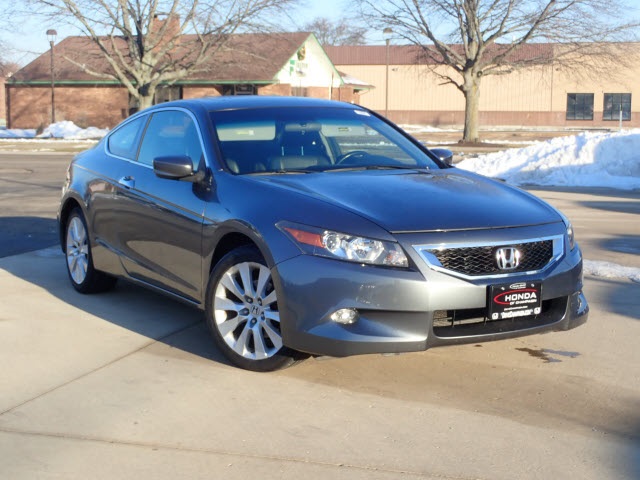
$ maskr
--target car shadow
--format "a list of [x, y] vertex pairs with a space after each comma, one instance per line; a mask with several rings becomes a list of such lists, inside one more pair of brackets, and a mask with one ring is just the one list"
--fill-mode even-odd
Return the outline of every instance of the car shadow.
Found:
[[0, 217], [0, 258], [19, 254], [48, 247], [59, 243], [57, 221], [52, 218], [37, 217], [29, 216], [10, 216], [8, 217]]
[[636, 320], [640, 320], [640, 284], [629, 281], [623, 280], [599, 277], [589, 277], [590, 282], [597, 284], [598, 288], [589, 288], [588, 282], [585, 291], [589, 302], [600, 304], [605, 311], [625, 316]]
[[596, 244], [603, 249], [625, 254], [640, 255], [640, 235], [616, 235], [615, 237], [609, 238], [604, 238], [597, 241]]
[[[579, 201], [578, 204], [586, 208], [602, 210], [613, 212], [633, 214], [640, 214], [640, 198], [636, 200], [630, 199], [627, 201]], [[620, 197], [624, 199], [629, 197]]]
[[[606, 187], [591, 187], [569, 186], [544, 186], [540, 185], [526, 184], [519, 187], [535, 194], [535, 191], [556, 192], [564, 193], [585, 194], [593, 196], [627, 199], [637, 201], [629, 203], [635, 203], [637, 210], [638, 208], [638, 202], [640, 202], [640, 191], [636, 190], [623, 190]], [[577, 203], [587, 204], [591, 202], [579, 202]], [[594, 202], [597, 203], [607, 203], [605, 202]], [[563, 167], [555, 167], [559, 169]]]
[[52, 247], [20, 256], [8, 258], [2, 261], [2, 268], [17, 277], [41, 288], [51, 295], [68, 305], [90, 315], [171, 347], [210, 361], [229, 366], [230, 364], [216, 348], [205, 324], [203, 314], [200, 310], [124, 280], [119, 280], [114, 290], [100, 294], [84, 295], [75, 291], [69, 281], [64, 263], [65, 259], [59, 247]]

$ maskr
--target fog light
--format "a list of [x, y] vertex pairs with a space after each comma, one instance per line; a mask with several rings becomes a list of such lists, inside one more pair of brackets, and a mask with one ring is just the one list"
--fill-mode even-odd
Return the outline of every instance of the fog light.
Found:
[[357, 310], [348, 308], [344, 308], [336, 311], [330, 316], [331, 320], [337, 323], [344, 324], [352, 324], [356, 322], [359, 318], [359, 314]]

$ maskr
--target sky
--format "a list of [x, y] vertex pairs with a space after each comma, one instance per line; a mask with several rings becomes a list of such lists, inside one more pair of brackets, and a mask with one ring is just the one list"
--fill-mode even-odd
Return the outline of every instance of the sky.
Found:
[[[7, 47], [1, 56], [24, 66], [35, 58], [49, 49], [49, 44], [46, 34], [47, 29], [55, 29], [58, 33], [56, 43], [68, 36], [79, 34], [77, 30], [60, 25], [34, 20], [12, 26], [0, 32], [0, 39]], [[297, 23], [302, 25], [317, 17], [325, 17], [335, 20], [341, 16], [345, 9], [347, 0], [307, 0], [294, 16]], [[13, 0], [0, 0], [0, 9], [3, 4]], [[293, 24], [289, 30], [295, 30]]]

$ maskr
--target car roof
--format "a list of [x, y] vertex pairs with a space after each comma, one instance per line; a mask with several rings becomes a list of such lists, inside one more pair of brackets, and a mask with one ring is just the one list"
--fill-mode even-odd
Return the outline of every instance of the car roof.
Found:
[[198, 109], [204, 109], [210, 111], [234, 109], [288, 107], [317, 107], [350, 108], [363, 109], [360, 106], [344, 102], [314, 98], [305, 97], [273, 96], [241, 95], [243, 96], [230, 96], [208, 97], [179, 100], [159, 104], [151, 108], [160, 108], [172, 106], [181, 107], [195, 110]]

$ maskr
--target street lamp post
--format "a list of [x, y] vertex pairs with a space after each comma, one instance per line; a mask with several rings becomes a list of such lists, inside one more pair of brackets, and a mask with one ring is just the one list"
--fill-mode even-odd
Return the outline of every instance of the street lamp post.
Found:
[[54, 73], [54, 43], [56, 39], [57, 35], [57, 31], [53, 29], [48, 29], [46, 33], [50, 46], [50, 59], [51, 81], [51, 122], [55, 123], [55, 96]]
[[391, 37], [393, 34], [393, 30], [388, 27], [383, 29], [383, 36], [385, 40], [386, 48], [386, 54], [385, 87], [385, 117], [388, 117], [388, 111], [389, 89], [389, 48]]

